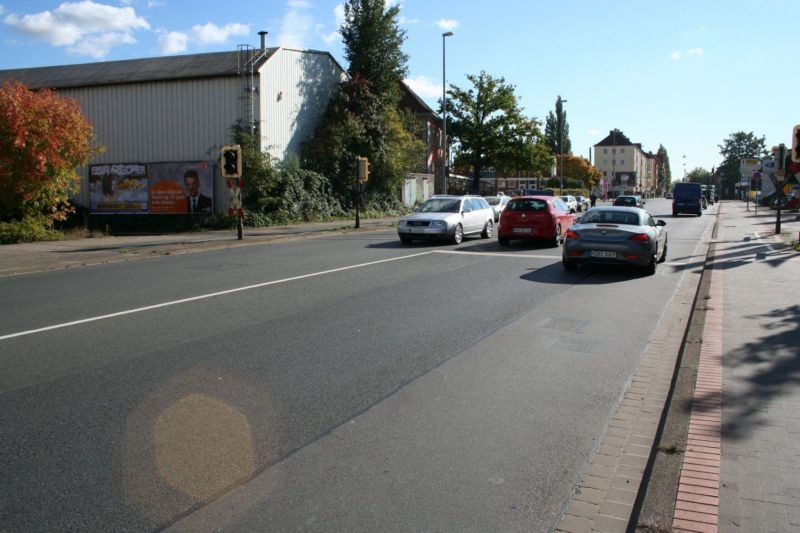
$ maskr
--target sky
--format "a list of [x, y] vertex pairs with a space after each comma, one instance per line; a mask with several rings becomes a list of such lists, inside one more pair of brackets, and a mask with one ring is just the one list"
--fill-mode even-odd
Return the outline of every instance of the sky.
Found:
[[[793, 125], [800, 123], [800, 64], [797, 60], [800, 30], [796, 0], [661, 0], [657, 1], [543, 0], [474, 1], [470, 0], [390, 0], [387, 4], [400, 6], [400, 27], [407, 33], [403, 51], [409, 56], [407, 83], [435, 110], [442, 93], [443, 67], [443, 32], [452, 31], [454, 35], [446, 39], [446, 82], [467, 89], [470, 85], [465, 76], [484, 71], [513, 85], [526, 115], [544, 121], [559, 95], [564, 99], [573, 153], [589, 158], [591, 147], [617, 128], [646, 151], [656, 152], [661, 144], [668, 150], [674, 180], [698, 166], [709, 170], [720, 163], [719, 145], [734, 132], [743, 131], [766, 137], [767, 148], [782, 142], [790, 145]], [[259, 30], [268, 31], [267, 45], [328, 51], [346, 68], [342, 41], [337, 31], [345, 13], [340, 0], [207, 1], [163, 0], [0, 0], [0, 70], [231, 50], [240, 44], [260, 45]]]

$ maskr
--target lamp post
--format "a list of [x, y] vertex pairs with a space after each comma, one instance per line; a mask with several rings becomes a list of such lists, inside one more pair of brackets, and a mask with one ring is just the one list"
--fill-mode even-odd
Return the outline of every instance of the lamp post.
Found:
[[559, 101], [561, 110], [560, 125], [560, 141], [559, 146], [561, 155], [560, 160], [560, 195], [563, 195], [563, 169], [564, 155], [563, 138], [565, 121], [564, 120], [563, 104], [567, 102], [567, 100], [562, 100], [559, 95]]
[[444, 187], [443, 192], [447, 195], [449, 160], [449, 153], [446, 122], [447, 118], [446, 78], [446, 45], [445, 47], [446, 38], [453, 36], [453, 31], [449, 31], [442, 34], [442, 70], [443, 74], [442, 87], [443, 131], [443, 150], [444, 162], [443, 175]]

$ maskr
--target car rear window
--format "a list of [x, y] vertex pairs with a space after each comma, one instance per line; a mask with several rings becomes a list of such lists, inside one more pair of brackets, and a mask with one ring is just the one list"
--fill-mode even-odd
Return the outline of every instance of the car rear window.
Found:
[[638, 214], [624, 211], [596, 210], [591, 210], [586, 213], [581, 220], [581, 223], [585, 224], [592, 223], [604, 223], [630, 225], [640, 225], [640, 218]]
[[547, 209], [547, 202], [543, 200], [533, 199], [516, 199], [510, 201], [505, 210], [514, 211], [543, 211]]

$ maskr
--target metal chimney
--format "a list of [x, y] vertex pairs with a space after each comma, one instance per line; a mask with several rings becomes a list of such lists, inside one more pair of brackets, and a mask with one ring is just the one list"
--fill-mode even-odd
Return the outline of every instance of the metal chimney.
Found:
[[261, 31], [257, 33], [260, 37], [261, 41], [261, 51], [265, 51], [266, 49], [266, 37], [268, 33], [267, 31]]

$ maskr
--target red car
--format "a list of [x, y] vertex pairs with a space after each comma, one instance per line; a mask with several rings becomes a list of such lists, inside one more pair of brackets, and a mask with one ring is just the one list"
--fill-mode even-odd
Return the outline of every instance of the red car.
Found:
[[507, 246], [511, 239], [544, 240], [557, 247], [566, 230], [576, 222], [576, 217], [559, 197], [549, 196], [524, 196], [512, 198], [501, 214], [499, 223], [498, 240], [500, 245]]

